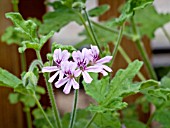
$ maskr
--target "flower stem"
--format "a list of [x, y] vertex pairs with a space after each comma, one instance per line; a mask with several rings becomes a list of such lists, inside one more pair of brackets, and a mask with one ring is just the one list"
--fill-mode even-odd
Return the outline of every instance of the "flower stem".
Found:
[[33, 97], [35, 100], [38, 107], [41, 111], [44, 117], [51, 128], [54, 128], [52, 124], [44, 111], [40, 103], [35, 94], [34, 93]]
[[[91, 21], [93, 25], [94, 24], [96, 26], [109, 32], [119, 34], [119, 30], [115, 29], [109, 28], [103, 25], [93, 21]], [[123, 35], [129, 38], [133, 38], [131, 37], [133, 36], [125, 32], [123, 32]]]
[[169, 42], [170, 44], [170, 36], [164, 27], [162, 27], [162, 29], [165, 35]]
[[113, 57], [111, 62], [111, 66], [112, 66], [115, 59], [116, 55], [118, 51], [118, 49], [120, 45], [122, 39], [124, 27], [124, 22], [122, 26], [121, 26], [118, 38], [113, 52], [112, 55]]
[[21, 65], [21, 69], [22, 71], [26, 71], [26, 60], [25, 53], [21, 53], [20, 55]]
[[[149, 72], [151, 78], [155, 80], [157, 80], [157, 77], [155, 72], [153, 68], [154, 67], [152, 67], [147, 54], [144, 46], [143, 43], [140, 38], [137, 38], [136, 40], [136, 44], [138, 49], [140, 53], [147, 68]], [[134, 19], [135, 18], [131, 17], [131, 22], [134, 35], [138, 36], [138, 34], [137, 29], [135, 24]]]
[[73, 108], [71, 116], [70, 125], [69, 123], [69, 128], [73, 128], [74, 123], [76, 115], [76, 111], [78, 98], [78, 94], [79, 90], [77, 88], [74, 92], [74, 101]]
[[30, 108], [25, 106], [24, 109], [25, 114], [26, 112], [26, 116], [27, 124], [28, 128], [32, 128], [32, 123], [30, 111]]
[[86, 128], [88, 128], [94, 120], [96, 117], [98, 113], [96, 112], [92, 117], [85, 127]]
[[89, 36], [92, 41], [92, 42], [95, 46], [95, 42], [91, 33], [87, 25], [86, 24], [86, 23], [81, 13], [77, 13], [80, 19], [86, 30]]
[[91, 31], [92, 35], [96, 45], [98, 46], [100, 53], [102, 52], [98, 41], [97, 39], [94, 31], [90, 20], [87, 12], [85, 8], [83, 9], [85, 14], [85, 15], [87, 19], [87, 21], [89, 25], [89, 27]]
[[36, 53], [38, 60], [40, 60], [43, 64], [42, 59], [40, 53], [41, 52], [37, 50]]
[[52, 85], [48, 82], [49, 76], [49, 74], [47, 73], [44, 74], [45, 79], [48, 92], [51, 103], [55, 118], [57, 124], [57, 128], [61, 128], [62, 127], [61, 124], [58, 110], [56, 104], [54, 95]]
[[[51, 103], [52, 109], [54, 113], [54, 118], [56, 121], [58, 128], [59, 128], [63, 127], [61, 125], [60, 119], [61, 120], [59, 116], [59, 114], [55, 100], [55, 99], [52, 86], [48, 81], [49, 77], [49, 74], [47, 73], [45, 73], [44, 76], [47, 88], [48, 93]], [[36, 53], [38, 60], [40, 60], [41, 63], [43, 63], [42, 60], [40, 53], [40, 51], [36, 51]]]
[[20, 10], [18, 8], [19, 0], [12, 0], [13, 8], [14, 12], [18, 12]]

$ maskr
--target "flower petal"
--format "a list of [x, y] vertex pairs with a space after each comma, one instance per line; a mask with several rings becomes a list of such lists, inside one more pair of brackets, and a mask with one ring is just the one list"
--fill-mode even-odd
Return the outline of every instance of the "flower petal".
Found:
[[56, 61], [61, 59], [61, 49], [55, 49], [53, 56], [53, 60]]
[[71, 81], [72, 84], [74, 89], [79, 89], [79, 84], [74, 80], [76, 79], [72, 78]]
[[55, 84], [55, 87], [58, 88], [65, 84], [69, 79], [70, 78], [66, 77], [62, 79], [57, 81]]
[[74, 72], [74, 76], [77, 77], [81, 74], [82, 70], [78, 69]]
[[62, 59], [63, 61], [67, 61], [69, 59], [70, 55], [70, 53], [66, 50], [65, 49], [62, 53]]
[[110, 62], [110, 61], [112, 58], [112, 56], [107, 56], [105, 57], [100, 59], [96, 61], [96, 64], [101, 64]]
[[63, 79], [64, 75], [63, 71], [61, 69], [59, 72], [59, 80], [62, 79]]
[[105, 65], [102, 65], [103, 69], [104, 69], [109, 72], [112, 72], [112, 69], [109, 67]]
[[103, 70], [100, 72], [104, 75], [102, 76], [107, 76], [109, 74], [104, 70]]
[[46, 66], [48, 67], [43, 67], [42, 70], [42, 72], [49, 72], [58, 71], [60, 69], [56, 66]]
[[99, 54], [99, 50], [97, 46], [95, 46], [91, 45], [91, 51], [93, 55], [98, 56]]
[[84, 81], [87, 83], [91, 83], [93, 79], [91, 78], [89, 74], [85, 71], [82, 72], [82, 73]]
[[59, 72], [58, 70], [53, 76], [51, 76], [49, 80], [47, 81], [51, 83], [52, 83], [57, 76], [58, 76]]
[[93, 72], [98, 73], [102, 71], [102, 66], [101, 65], [97, 65], [95, 66], [90, 66], [85, 69], [87, 72]]
[[63, 91], [65, 94], [69, 94], [71, 89], [71, 80], [69, 80], [65, 86]]

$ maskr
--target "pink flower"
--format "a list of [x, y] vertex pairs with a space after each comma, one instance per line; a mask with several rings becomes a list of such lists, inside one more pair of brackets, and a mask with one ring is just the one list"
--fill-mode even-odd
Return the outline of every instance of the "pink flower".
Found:
[[109, 67], [105, 65], [102, 64], [107, 63], [111, 61], [112, 57], [113, 56], [107, 56], [100, 59], [99, 58], [99, 50], [97, 46], [92, 46], [91, 44], [90, 55], [89, 57], [88, 57], [92, 65], [97, 66], [102, 68], [102, 69], [101, 73], [105, 76], [109, 74], [105, 71], [112, 72], [112, 69]]
[[72, 86], [73, 86], [74, 89], [79, 89], [79, 84], [76, 82], [75, 77], [76, 74], [75, 69], [77, 68], [77, 64], [75, 62], [67, 61], [62, 61], [61, 65], [61, 69], [64, 73], [66, 76], [65, 78], [61, 79], [60, 79], [55, 83], [55, 87], [58, 88], [62, 86], [66, 83], [66, 84], [63, 91], [65, 94], [69, 94]]
[[89, 58], [90, 52], [88, 49], [84, 48], [83, 48], [82, 52], [78, 51], [74, 51], [72, 54], [73, 59], [77, 64], [78, 69], [76, 71], [76, 77], [80, 75], [82, 73], [84, 80], [86, 83], [91, 83], [92, 79], [90, 76], [88, 72], [94, 72], [96, 73], [101, 72], [101, 68], [97, 66], [90, 66], [88, 67], [89, 62]]
[[64, 75], [64, 74], [61, 69], [61, 62], [63, 61], [67, 61], [69, 59], [70, 55], [70, 53], [66, 50], [61, 51], [61, 49], [57, 49], [55, 51], [54, 50], [53, 59], [56, 64], [56, 66], [48, 66], [43, 68], [42, 71], [43, 72], [52, 72], [56, 71], [56, 73], [52, 76], [50, 78], [48, 81], [48, 82], [52, 83], [57, 76], [59, 75], [59, 79], [62, 79]]

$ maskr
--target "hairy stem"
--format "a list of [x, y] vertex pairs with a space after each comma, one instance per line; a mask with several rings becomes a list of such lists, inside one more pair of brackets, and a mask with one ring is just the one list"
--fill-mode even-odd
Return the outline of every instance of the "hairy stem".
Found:
[[120, 29], [119, 35], [115, 46], [114, 50], [112, 54], [113, 57], [111, 62], [111, 66], [112, 66], [115, 59], [116, 55], [118, 51], [118, 49], [120, 45], [122, 39], [124, 27], [124, 24], [123, 24]]
[[54, 114], [55, 119], [57, 124], [57, 128], [62, 128], [62, 126], [60, 120], [59, 114], [55, 100], [55, 99], [52, 86], [48, 81], [49, 77], [49, 74], [47, 73], [45, 73], [44, 76], [45, 79], [48, 92], [51, 103], [51, 104]]
[[[54, 113], [54, 118], [57, 124], [57, 127], [59, 128], [63, 127], [61, 125], [60, 119], [61, 121], [59, 114], [55, 100], [55, 99], [52, 86], [48, 81], [49, 77], [49, 74], [47, 73], [45, 73], [44, 76], [47, 88], [48, 93], [51, 103], [52, 109]], [[40, 51], [36, 51], [36, 53], [38, 60], [42, 63], [43, 63], [42, 60], [40, 53]]]
[[43, 115], [50, 127], [50, 128], [54, 128], [52, 124], [44, 111], [40, 103], [35, 94], [34, 93], [33, 97], [35, 100], [38, 107], [41, 111]]
[[85, 21], [81, 13], [77, 13], [80, 19], [86, 30], [89, 36], [92, 41], [92, 44], [95, 45], [95, 42], [93, 38], [92, 34], [89, 29], [88, 26], [87, 26]]
[[[94, 25], [100, 28], [112, 33], [119, 34], [119, 30], [115, 29], [109, 28], [103, 25], [93, 21], [91, 21]], [[123, 35], [129, 38], [133, 38], [131, 37], [133, 36], [125, 32], [123, 32]]]
[[70, 125], [69, 123], [69, 128], [73, 128], [74, 123], [76, 115], [77, 104], [78, 98], [78, 94], [79, 90], [77, 88], [74, 93], [74, 101], [73, 108], [71, 116]]
[[27, 124], [28, 128], [32, 128], [32, 123], [30, 111], [30, 108], [25, 106], [24, 109], [25, 114], [26, 112], [26, 116]]
[[18, 12], [20, 10], [18, 8], [19, 0], [12, 0], [13, 8], [14, 12]]
[[21, 65], [21, 69], [22, 71], [26, 71], [26, 65], [27, 67], [26, 62], [26, 60], [25, 53], [21, 53], [20, 55]]
[[85, 127], [85, 128], [89, 128], [89, 127], [96, 117], [98, 113], [96, 112], [92, 117]]
[[101, 54], [101, 51], [102, 53], [101, 48], [98, 41], [94, 31], [90, 20], [87, 12], [86, 9], [83, 9], [86, 17], [87, 19], [87, 23], [88, 21], [89, 27], [90, 29], [94, 40], [96, 45], [97, 45]]
[[170, 36], [164, 27], [162, 27], [162, 29], [165, 35], [169, 42], [170, 44]]
[[[143, 43], [140, 38], [137, 38], [136, 40], [136, 44], [138, 49], [140, 53], [147, 68], [151, 78], [155, 80], [157, 80], [157, 77], [155, 72], [152, 66], [151, 65], [150, 61], [147, 54], [144, 46]], [[131, 19], [131, 22], [134, 35], [137, 35], [138, 37], [138, 34], [136, 26], [134, 20], [133, 16]]]

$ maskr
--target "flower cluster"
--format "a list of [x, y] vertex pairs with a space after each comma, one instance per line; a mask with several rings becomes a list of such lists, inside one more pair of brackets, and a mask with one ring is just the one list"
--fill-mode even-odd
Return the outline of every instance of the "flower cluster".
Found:
[[103, 64], [109, 62], [112, 58], [112, 56], [107, 56], [103, 58], [100, 59], [99, 56], [99, 50], [97, 46], [92, 46], [91, 44], [91, 49], [89, 49], [83, 48], [82, 52], [78, 51], [74, 51], [72, 54], [72, 57], [74, 61], [69, 61], [70, 55], [70, 53], [66, 50], [57, 49], [55, 50], [53, 55], [53, 59], [56, 64], [56, 66], [48, 66], [43, 68], [42, 71], [43, 72], [55, 72], [55, 74], [49, 78], [48, 82], [52, 83], [59, 74], [59, 78], [57, 82], [55, 82], [55, 87], [58, 88], [64, 85], [65, 85], [63, 92], [66, 94], [69, 94], [72, 86], [73, 86], [74, 89], [79, 89], [79, 84], [76, 80], [75, 78], [79, 77], [82, 73], [83, 78], [86, 83], [91, 83], [92, 81], [92, 79], [90, 75], [89, 76], [89, 72], [100, 73], [101, 73], [105, 76], [109, 74], [106, 72], [110, 72], [113, 70], [107, 66]]

